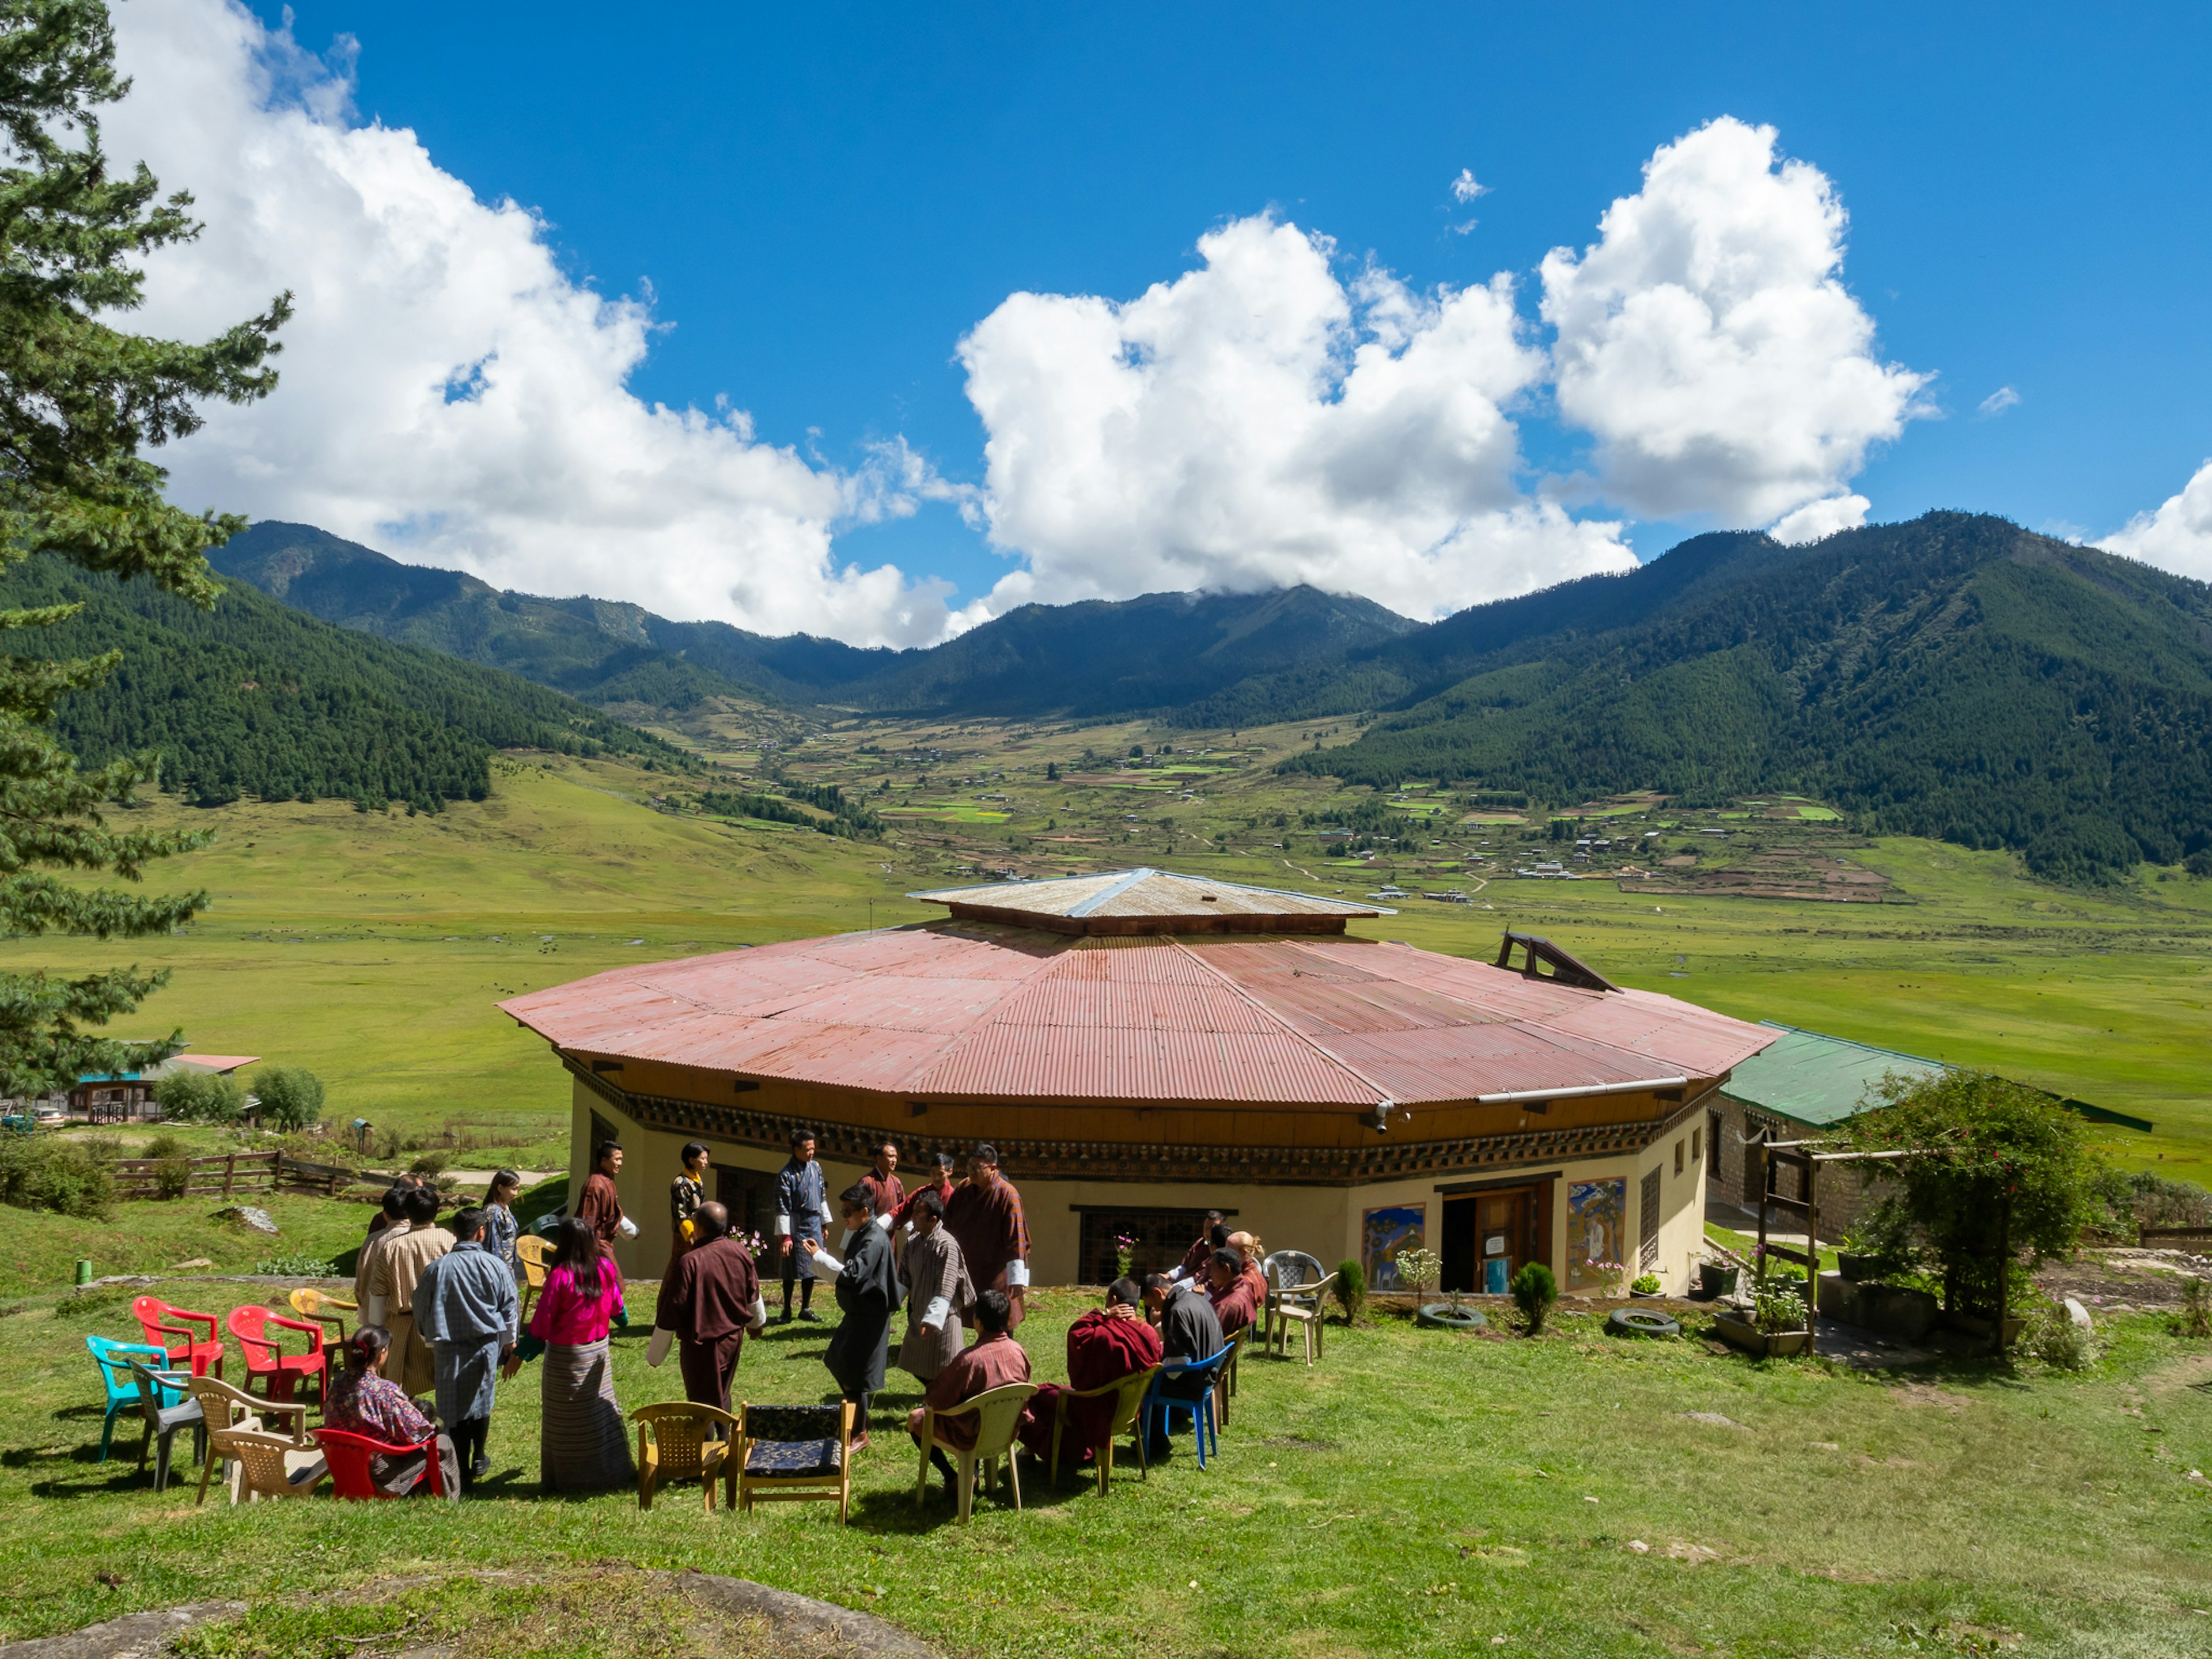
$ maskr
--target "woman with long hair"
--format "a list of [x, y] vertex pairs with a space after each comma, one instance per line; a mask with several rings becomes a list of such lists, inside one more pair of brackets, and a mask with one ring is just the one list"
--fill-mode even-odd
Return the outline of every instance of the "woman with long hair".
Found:
[[672, 1181], [670, 1191], [671, 1225], [671, 1249], [662, 1282], [665, 1285], [677, 1263], [699, 1242], [696, 1237], [695, 1218], [701, 1205], [707, 1200], [705, 1181], [711, 1162], [711, 1151], [704, 1143], [696, 1140], [687, 1143], [680, 1153], [681, 1170]]
[[544, 1358], [541, 1439], [542, 1486], [546, 1492], [596, 1492], [625, 1485], [636, 1478], [624, 1420], [612, 1383], [610, 1328], [628, 1323], [619, 1271], [591, 1223], [573, 1215], [560, 1221], [546, 1283], [538, 1299], [518, 1359]]
[[[396, 1384], [381, 1376], [390, 1349], [390, 1334], [382, 1327], [366, 1325], [357, 1328], [343, 1345], [345, 1364], [331, 1380], [324, 1408], [325, 1427], [362, 1435], [386, 1444], [414, 1445], [431, 1438], [435, 1426]], [[428, 1455], [420, 1450], [397, 1457], [377, 1453], [370, 1458], [370, 1476], [380, 1490], [397, 1497], [427, 1490]], [[444, 1496], [457, 1499], [461, 1493], [458, 1455], [450, 1435], [434, 1434]]]

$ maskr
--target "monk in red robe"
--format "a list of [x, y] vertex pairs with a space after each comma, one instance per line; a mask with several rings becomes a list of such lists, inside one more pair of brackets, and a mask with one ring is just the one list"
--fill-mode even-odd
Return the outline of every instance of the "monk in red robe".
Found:
[[999, 1174], [996, 1149], [986, 1144], [976, 1147], [969, 1158], [967, 1180], [947, 1200], [943, 1224], [960, 1245], [972, 1282], [979, 1291], [997, 1286], [1007, 1291], [1011, 1305], [1010, 1329], [1018, 1328], [1024, 1316], [1023, 1302], [1030, 1276], [1026, 1262], [1030, 1246], [1018, 1191]]
[[635, 1235], [635, 1224], [628, 1225], [613, 1178], [622, 1166], [624, 1151], [616, 1141], [605, 1139], [594, 1147], [593, 1169], [575, 1206], [574, 1214], [591, 1225], [604, 1246], [611, 1248], [618, 1236]]
[[933, 1157], [934, 1179], [920, 1181], [912, 1189], [906, 1192], [893, 1212], [893, 1235], [896, 1238], [911, 1222], [916, 1203], [923, 1191], [937, 1192], [940, 1204], [948, 1203], [955, 1189], [953, 1176], [955, 1161], [950, 1154], [939, 1152]]
[[1238, 1252], [1224, 1247], [1213, 1254], [1208, 1267], [1211, 1284], [1210, 1300], [1225, 1338], [1252, 1326], [1261, 1304], [1250, 1278], [1245, 1274], [1243, 1259]]
[[[1108, 1287], [1104, 1307], [1082, 1314], [1070, 1328], [1066, 1340], [1067, 1385], [1043, 1384], [1026, 1408], [1019, 1432], [1023, 1445], [1040, 1463], [1049, 1460], [1060, 1396], [1101, 1388], [1163, 1363], [1163, 1337], [1144, 1317], [1141, 1288], [1133, 1279], [1123, 1278]], [[1107, 1394], [1093, 1398], [1069, 1400], [1061, 1441], [1062, 1459], [1086, 1468], [1105, 1442], [1117, 1401]]]
[[[1010, 1301], [1002, 1291], [988, 1290], [980, 1292], [972, 1311], [981, 1340], [948, 1361], [927, 1387], [924, 1406], [909, 1413], [907, 1427], [919, 1443], [927, 1412], [945, 1412], [996, 1387], [1030, 1380], [1030, 1358], [1009, 1333]], [[963, 1452], [974, 1447], [977, 1429], [976, 1413], [936, 1419], [934, 1437], [945, 1446]], [[950, 1493], [957, 1485], [957, 1471], [940, 1447], [933, 1445], [929, 1453]]]
[[1209, 1210], [1199, 1236], [1186, 1253], [1174, 1276], [1203, 1283], [1206, 1276], [1206, 1264], [1212, 1250], [1226, 1242], [1225, 1213], [1218, 1210]]

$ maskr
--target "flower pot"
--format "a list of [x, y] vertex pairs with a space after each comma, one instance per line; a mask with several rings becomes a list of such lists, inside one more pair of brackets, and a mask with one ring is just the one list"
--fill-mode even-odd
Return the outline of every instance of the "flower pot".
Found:
[[1844, 1281], [1854, 1283], [1871, 1279], [1877, 1276], [1879, 1268], [1876, 1258], [1866, 1255], [1838, 1251], [1837, 1255], [1837, 1269]]
[[1663, 1297], [1667, 1292], [1662, 1289], [1647, 1291], [1637, 1289], [1632, 1286], [1630, 1292], [1632, 1297], [1659, 1298]]
[[1762, 1357], [1788, 1357], [1806, 1352], [1811, 1345], [1811, 1334], [1804, 1331], [1773, 1333], [1760, 1332], [1753, 1323], [1723, 1314], [1715, 1318], [1713, 1330], [1732, 1346]]
[[1736, 1287], [1740, 1269], [1733, 1265], [1710, 1261], [1699, 1263], [1699, 1288], [1705, 1295], [1717, 1297], [1732, 1293]]

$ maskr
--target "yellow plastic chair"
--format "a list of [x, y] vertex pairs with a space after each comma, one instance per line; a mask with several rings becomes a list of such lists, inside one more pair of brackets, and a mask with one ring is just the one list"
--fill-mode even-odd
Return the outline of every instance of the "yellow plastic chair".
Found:
[[[259, 1460], [264, 1467], [258, 1476], [245, 1468], [243, 1456], [225, 1449], [224, 1436], [237, 1433], [283, 1441], [292, 1452], [302, 1454], [298, 1468], [322, 1462], [307, 1428], [307, 1401], [273, 1401], [249, 1395], [217, 1377], [192, 1377], [187, 1385], [210, 1431], [195, 1504], [204, 1504], [216, 1462], [228, 1459], [232, 1465], [228, 1483], [233, 1504], [241, 1501], [241, 1486], [267, 1478], [266, 1459]], [[291, 1419], [288, 1435], [271, 1435], [264, 1431], [264, 1417]], [[263, 1486], [252, 1488], [274, 1496], [273, 1489]]]
[[1057, 1395], [1048, 1478], [1056, 1484], [1064, 1431], [1066, 1426], [1069, 1401], [1115, 1395], [1115, 1411], [1103, 1445], [1097, 1448], [1096, 1463], [1098, 1494], [1104, 1496], [1109, 1488], [1115, 1440], [1121, 1435], [1134, 1433], [1140, 1467], [1140, 1479], [1149, 1480], [1145, 1435], [1135, 1426], [1146, 1394], [1160, 1368], [1155, 1365], [1088, 1391], [1063, 1390]]
[[[1022, 1509], [1018, 1475], [1012, 1449], [1025, 1404], [1038, 1390], [1034, 1383], [1008, 1383], [977, 1395], [955, 1408], [925, 1410], [920, 1434], [921, 1459], [915, 1496], [918, 1507], [927, 1503], [932, 1449], [941, 1449], [948, 1454], [957, 1472], [958, 1522], [968, 1523], [980, 1468], [986, 1492], [996, 1482], [1000, 1461], [1003, 1459], [1017, 1511]], [[938, 1426], [941, 1419], [973, 1414], [977, 1423], [975, 1443], [968, 1449], [955, 1448], [939, 1437]]]
[[630, 1414], [638, 1425], [639, 1507], [650, 1510], [657, 1486], [665, 1481], [696, 1479], [702, 1481], [706, 1510], [714, 1510], [716, 1477], [723, 1473], [738, 1437], [738, 1419], [732, 1413], [711, 1406], [682, 1401], [657, 1403], [637, 1409]]
[[520, 1321], [526, 1325], [534, 1296], [545, 1285], [555, 1247], [553, 1243], [526, 1232], [517, 1238], [515, 1247], [517, 1257], [524, 1264], [525, 1281], [520, 1314]]
[[358, 1303], [339, 1297], [329, 1292], [306, 1287], [291, 1290], [287, 1299], [290, 1306], [301, 1318], [320, 1323], [331, 1332], [331, 1347], [341, 1346], [347, 1340], [346, 1322], [341, 1313], [357, 1313]]
[[764, 1406], [739, 1403], [739, 1450], [731, 1463], [738, 1508], [749, 1512], [757, 1501], [838, 1501], [841, 1526], [848, 1516], [855, 1402], [846, 1401], [835, 1405]]

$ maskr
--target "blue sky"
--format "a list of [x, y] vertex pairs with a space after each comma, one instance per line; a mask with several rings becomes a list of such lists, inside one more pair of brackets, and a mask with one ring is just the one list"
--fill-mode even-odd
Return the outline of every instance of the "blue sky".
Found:
[[[1843, 279], [1879, 330], [1874, 356], [1936, 377], [1920, 393], [1941, 415], [1912, 420], [1849, 482], [1885, 520], [1942, 506], [1987, 509], [2063, 533], [2101, 536], [2175, 494], [2212, 450], [2212, 156], [2206, 95], [2212, 16], [2203, 7], [1875, 6], [1308, 7], [668, 6], [612, 22], [602, 8], [295, 0], [292, 38], [312, 52], [354, 36], [358, 118], [414, 131], [436, 166], [489, 203], [508, 196], [543, 215], [562, 268], [607, 296], [649, 295], [660, 331], [628, 385], [648, 401], [749, 410], [758, 439], [856, 468], [872, 443], [902, 436], [951, 483], [981, 483], [985, 432], [954, 356], [960, 338], [1017, 290], [1130, 299], [1196, 266], [1201, 234], [1263, 211], [1332, 239], [1346, 280], [1370, 257], [1418, 292], [1516, 272], [1521, 314], [1536, 319], [1536, 264], [1555, 246], [1581, 250], [1656, 149], [1723, 114], [1778, 128], [1780, 151], [1824, 173], [1851, 216]], [[950, 579], [963, 600], [988, 590], [1008, 565], [947, 501], [923, 499], [910, 515], [840, 530], [837, 558]], [[1589, 435], [1550, 418], [1541, 387], [1515, 405], [1529, 474], [1570, 471], [1587, 459]], [[1635, 515], [1624, 537], [1647, 558], [1712, 514]], [[1466, 167], [1487, 192], [1461, 205], [1448, 187]], [[1991, 416], [1977, 409], [2005, 386], [2018, 400]]]

